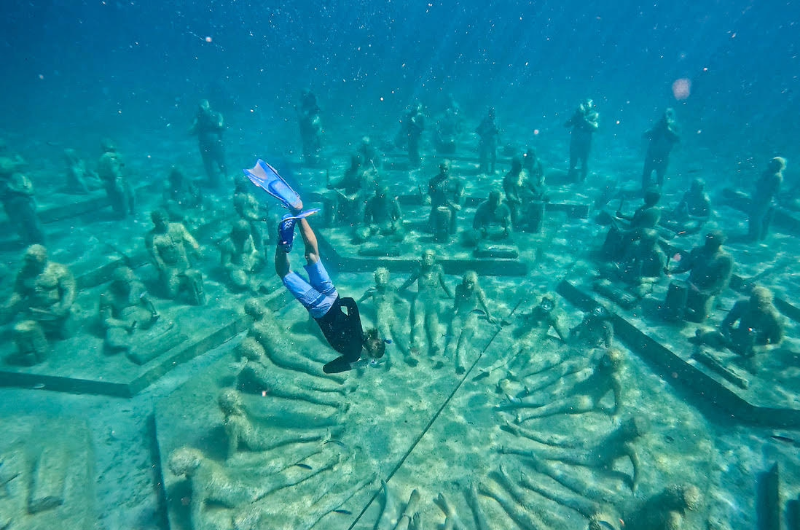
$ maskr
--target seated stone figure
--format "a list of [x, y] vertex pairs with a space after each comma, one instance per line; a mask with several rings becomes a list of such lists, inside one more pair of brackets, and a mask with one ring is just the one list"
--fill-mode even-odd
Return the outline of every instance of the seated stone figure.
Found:
[[700, 528], [700, 521], [694, 520], [699, 513], [703, 503], [703, 494], [697, 486], [690, 484], [675, 484], [667, 487], [663, 490], [640, 504], [625, 516], [626, 530], [688, 530], [692, 528]]
[[[511, 211], [514, 228], [520, 231], [539, 232], [544, 217], [545, 203], [548, 199], [544, 186], [544, 176], [541, 170], [541, 163], [537, 161], [531, 169], [538, 172], [535, 177], [530, 174], [528, 170], [523, 168], [523, 160], [515, 156], [512, 160], [512, 167], [503, 180], [503, 188], [506, 198], [506, 203]], [[529, 154], [525, 155], [535, 157], [535, 151], [529, 149]]]
[[585, 313], [582, 321], [569, 331], [569, 342], [575, 346], [594, 348], [601, 347], [607, 349], [613, 347], [614, 329], [611, 320], [611, 315], [604, 306], [598, 304], [589, 312]]
[[239, 450], [260, 451], [268, 451], [284, 445], [320, 441], [324, 440], [329, 435], [326, 431], [299, 433], [287, 432], [283, 429], [267, 432], [266, 428], [255, 425], [245, 410], [241, 394], [237, 390], [227, 389], [219, 393], [218, 404], [224, 416], [224, 427], [227, 440], [227, 458], [233, 457]]
[[465, 234], [464, 243], [470, 245], [476, 245], [483, 240], [511, 242], [512, 238], [512, 227], [511, 212], [503, 200], [501, 192], [497, 190], [490, 191], [489, 199], [480, 204], [476, 211], [473, 223], [473, 229]]
[[45, 237], [38, 215], [34, 188], [30, 179], [21, 173], [15, 173], [8, 175], [0, 173], [0, 199], [2, 203], [10, 224], [21, 240], [24, 245], [39, 244], [44, 243]]
[[229, 287], [236, 290], [255, 289], [254, 282], [254, 275], [265, 265], [261, 253], [257, 250], [253, 241], [249, 224], [242, 219], [233, 224], [229, 237], [220, 243], [221, 264], [227, 277]]
[[195, 256], [200, 257], [200, 246], [184, 226], [180, 223], [170, 223], [167, 212], [159, 208], [150, 214], [155, 227], [147, 234], [145, 239], [146, 247], [159, 273], [159, 279], [163, 293], [169, 299], [176, 299], [183, 292], [188, 303], [195, 305], [201, 305], [205, 303], [202, 275], [198, 270], [193, 269], [188, 256], [189, 249]]
[[458, 213], [462, 210], [464, 198], [464, 185], [461, 178], [453, 175], [451, 171], [452, 165], [450, 160], [443, 160], [439, 165], [439, 173], [428, 181], [428, 198], [431, 207], [428, 222], [428, 230], [433, 233], [436, 241], [441, 242], [448, 241], [450, 236], [456, 234]]
[[643, 226], [637, 229], [633, 239], [628, 245], [619, 262], [609, 267], [614, 276], [631, 285], [640, 286], [645, 283], [649, 283], [663, 276], [666, 263], [666, 256], [659, 246], [659, 234], [655, 229]]
[[67, 168], [66, 175], [65, 191], [68, 193], [79, 194], [87, 194], [104, 186], [95, 173], [87, 169], [84, 160], [79, 157], [75, 150], [67, 148], [63, 152]]
[[101, 144], [102, 154], [98, 162], [97, 169], [98, 176], [102, 182], [113, 211], [116, 217], [122, 219], [135, 214], [135, 194], [133, 188], [130, 184], [125, 173], [125, 164], [115, 145], [110, 140], [104, 140]]
[[112, 276], [112, 281], [105, 292], [101, 294], [99, 302], [99, 315], [102, 325], [105, 330], [104, 345], [107, 353], [113, 353], [130, 350], [132, 346], [133, 335], [136, 329], [147, 329], [160, 317], [154, 305], [149, 299], [144, 286], [136, 277], [131, 269], [123, 266], [116, 269]]
[[362, 157], [356, 154], [351, 156], [351, 164], [341, 179], [335, 182], [327, 182], [327, 188], [332, 191], [325, 197], [325, 219], [328, 226], [349, 225], [354, 226], [363, 220], [367, 202], [374, 192], [377, 180], [377, 169], [364, 167]]
[[404, 328], [404, 322], [408, 319], [400, 317], [397, 313], [396, 305], [407, 303], [404, 299], [399, 296], [396, 289], [389, 283], [390, 275], [389, 270], [380, 266], [374, 273], [375, 286], [368, 289], [356, 303], [370, 299], [374, 302], [376, 310], [376, 327], [380, 336], [385, 339], [391, 338], [393, 343], [403, 355], [408, 355], [407, 333]]
[[13, 293], [2, 309], [5, 319], [10, 319], [17, 315], [19, 320], [14, 329], [14, 339], [18, 349], [18, 361], [27, 364], [34, 364], [44, 361], [50, 352], [49, 339], [65, 339], [70, 336], [72, 331], [72, 307], [76, 292], [76, 284], [73, 276], [65, 266], [49, 261], [45, 247], [37, 244], [28, 248], [25, 254], [23, 264], [16, 277]]
[[[239, 217], [249, 225], [255, 248], [261, 252], [264, 250], [264, 245], [265, 239], [268, 240], [268, 235], [276, 230], [268, 230], [266, 220], [275, 221], [268, 216], [266, 212], [262, 212], [262, 206], [256, 198], [250, 191], [252, 186], [248, 178], [243, 176], [235, 180], [235, 190], [233, 198], [234, 208]], [[277, 227], [277, 222], [272, 223]]]
[[661, 225], [675, 232], [679, 235], [687, 235], [694, 234], [700, 231], [711, 216], [711, 207], [709, 197], [705, 190], [705, 183], [703, 179], [695, 178], [692, 182], [689, 190], [684, 193], [680, 201], [673, 210], [665, 213], [660, 221]]
[[356, 242], [361, 243], [368, 241], [375, 236], [387, 236], [392, 240], [398, 242], [403, 241], [405, 234], [400, 206], [397, 198], [391, 195], [387, 185], [378, 185], [375, 191], [375, 195], [367, 201], [364, 211], [364, 226], [356, 228], [354, 238]]
[[171, 221], [182, 222], [186, 219], [187, 213], [191, 210], [195, 210], [202, 207], [202, 195], [198, 188], [184, 174], [179, 167], [173, 166], [170, 170], [166, 184], [162, 195], [163, 207], [168, 213]]
[[676, 280], [671, 283], [662, 311], [664, 318], [668, 320], [685, 320], [693, 322], [702, 322], [708, 317], [716, 297], [727, 288], [732, 274], [733, 266], [733, 258], [721, 248], [725, 240], [724, 234], [718, 231], [712, 231], [706, 235], [704, 245], [693, 249], [689, 255], [680, 260], [677, 266], [670, 272], [677, 274], [691, 272], [687, 281]]
[[644, 195], [644, 204], [636, 210], [632, 216], [627, 216], [618, 210], [601, 249], [602, 258], [611, 261], [619, 261], [624, 257], [629, 245], [641, 235], [640, 228], [655, 228], [659, 223], [661, 216], [661, 210], [657, 205], [661, 197], [659, 189], [649, 188]]
[[595, 368], [587, 368], [558, 381], [558, 387], [552, 391], [548, 388], [542, 389], [526, 398], [512, 401], [513, 408], [532, 409], [528, 412], [517, 414], [516, 419], [517, 424], [533, 419], [560, 414], [578, 414], [603, 410], [601, 402], [608, 392], [613, 392], [614, 404], [610, 411], [613, 416], [617, 416], [622, 408], [622, 398], [623, 388], [621, 377], [624, 361], [623, 353], [618, 350], [608, 349]]
[[749, 298], [737, 301], [721, 324], [719, 332], [702, 333], [699, 329], [694, 341], [715, 346], [724, 346], [745, 357], [750, 357], [773, 348], [782, 342], [784, 334], [784, 324], [772, 302], [773, 298], [772, 294], [768, 289], [761, 287], [754, 287]]
[[478, 327], [478, 318], [477, 311], [482, 310], [490, 324], [494, 322], [488, 307], [485, 293], [478, 283], [478, 274], [473, 271], [467, 271], [464, 275], [461, 283], [456, 287], [454, 300], [453, 317], [450, 323], [448, 334], [450, 338], [446, 348], [446, 357], [454, 359], [456, 374], [463, 374], [466, 370], [464, 357]]
[[537, 431], [529, 431], [518, 426], [509, 424], [507, 428], [519, 436], [528, 437], [545, 445], [533, 451], [502, 448], [501, 452], [508, 454], [516, 454], [535, 459], [556, 461], [568, 464], [606, 470], [611, 470], [616, 461], [625, 458], [629, 459], [632, 465], [633, 472], [629, 483], [633, 492], [637, 490], [641, 473], [641, 463], [634, 442], [649, 431], [649, 424], [645, 417], [635, 416], [623, 421], [615, 428], [598, 439], [589, 440], [570, 440], [554, 443], [541, 437]]

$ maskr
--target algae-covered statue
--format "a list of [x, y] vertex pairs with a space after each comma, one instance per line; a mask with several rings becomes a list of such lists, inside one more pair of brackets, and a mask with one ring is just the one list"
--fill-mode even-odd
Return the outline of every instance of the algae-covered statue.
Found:
[[776, 198], [780, 191], [783, 181], [783, 171], [786, 167], [786, 160], [781, 157], [774, 157], [770, 161], [766, 169], [756, 183], [754, 192], [751, 197], [748, 236], [754, 241], [763, 241], [767, 236], [774, 212]]
[[[533, 171], [538, 171], [538, 175], [534, 177], [531, 172], [523, 168], [523, 160], [515, 156], [512, 160], [512, 167], [503, 180], [503, 188], [506, 203], [511, 211], [512, 222], [515, 229], [536, 232], [540, 230], [544, 215], [544, 202], [548, 200], [544, 186], [544, 176], [541, 170], [541, 163], [537, 160], [531, 166]], [[535, 151], [530, 149], [526, 156], [536, 157]]]
[[574, 437], [556, 442], [549, 440], [537, 431], [530, 431], [516, 425], [508, 424], [508, 430], [519, 436], [527, 437], [544, 445], [533, 451], [504, 448], [500, 451], [506, 454], [516, 454], [534, 459], [557, 461], [562, 463], [604, 470], [612, 469], [616, 460], [629, 459], [632, 465], [632, 473], [629, 484], [632, 490], [636, 492], [641, 478], [641, 463], [635, 443], [642, 436], [649, 432], [649, 422], [643, 416], [633, 416], [622, 421], [611, 431], [597, 439], [583, 440]]
[[114, 215], [120, 219], [124, 219], [135, 214], [136, 204], [134, 191], [127, 178], [124, 161], [115, 144], [106, 138], [101, 143], [102, 154], [97, 165], [97, 174], [102, 182]]
[[695, 525], [700, 522], [693, 520], [699, 513], [703, 503], [703, 493], [697, 486], [690, 484], [673, 484], [649, 498], [625, 517], [626, 525], [626, 530], [686, 530], [700, 527]]
[[95, 190], [102, 188], [103, 186], [97, 174], [87, 169], [85, 161], [78, 156], [77, 152], [74, 149], [68, 148], [63, 151], [66, 167], [66, 175], [65, 190], [67, 193], [82, 194], [87, 194]]
[[[595, 109], [595, 105], [592, 99], [587, 99], [580, 104], [571, 118], [563, 125], [571, 130], [569, 176], [580, 182], [584, 182], [588, 174], [588, 159], [590, 152], [593, 133], [598, 129], [599, 125], [598, 121], [599, 115]], [[580, 162], [581, 167], [579, 173], [577, 167]]]
[[171, 221], [183, 222], [189, 210], [195, 210], [201, 208], [203, 199], [201, 192], [184, 173], [180, 168], [172, 165], [162, 194], [163, 207], [168, 213]]
[[226, 174], [225, 151], [222, 135], [225, 129], [224, 119], [221, 113], [212, 110], [209, 101], [204, 99], [200, 101], [192, 124], [188, 133], [198, 136], [198, 144], [209, 186], [216, 187], [221, 183]]
[[0, 173], [0, 199], [10, 223], [24, 245], [40, 244], [44, 243], [44, 233], [37, 212], [37, 206], [33, 184], [27, 176], [18, 173], [6, 174]]
[[439, 173], [429, 181], [428, 190], [431, 208], [428, 223], [428, 229], [434, 234], [436, 241], [447, 241], [450, 235], [456, 234], [457, 228], [457, 215], [462, 209], [464, 197], [464, 186], [461, 178], [451, 175], [451, 160], [443, 160], [439, 166]]
[[611, 313], [603, 306], [598, 304], [590, 311], [585, 313], [581, 322], [570, 330], [569, 335], [569, 342], [577, 347], [602, 348], [611, 348], [613, 344], [614, 330], [611, 320]]
[[[527, 410], [516, 415], [517, 424], [533, 419], [560, 414], [581, 414], [593, 411], [609, 412], [614, 416], [618, 415], [622, 407], [623, 387], [621, 377], [625, 356], [619, 350], [608, 349], [595, 367], [581, 370], [559, 380], [555, 389], [547, 387], [538, 389], [527, 397], [513, 400], [509, 403], [502, 406], [501, 410], [513, 408]], [[610, 411], [603, 408], [602, 399], [608, 392], [613, 392], [614, 404]]]
[[145, 241], [146, 247], [159, 273], [159, 281], [164, 294], [169, 299], [175, 299], [184, 292], [187, 302], [193, 305], [203, 305], [205, 301], [202, 274], [197, 270], [193, 268], [189, 260], [190, 250], [198, 259], [200, 255], [200, 246], [184, 226], [180, 223], [170, 223], [167, 212], [161, 209], [156, 209], [150, 214], [154, 227], [146, 236]]
[[306, 89], [301, 92], [300, 106], [296, 108], [299, 123], [302, 146], [302, 151], [304, 162], [311, 167], [315, 167], [319, 165], [322, 146], [322, 136], [323, 128], [321, 118], [321, 110], [317, 102], [316, 94]]
[[133, 271], [128, 267], [123, 266], [116, 269], [112, 276], [112, 280], [107, 289], [101, 294], [99, 302], [99, 315], [102, 327], [105, 329], [104, 344], [107, 353], [113, 353], [130, 350], [134, 340], [133, 336], [136, 330], [146, 330], [160, 318], [153, 303], [149, 298], [144, 286], [136, 277]]
[[624, 214], [620, 211], [616, 211], [616, 219], [614, 219], [601, 249], [601, 254], [604, 259], [615, 261], [619, 261], [624, 257], [629, 245], [639, 237], [642, 229], [651, 229], [657, 226], [661, 217], [661, 210], [657, 205], [661, 198], [661, 192], [655, 188], [649, 188], [644, 195], [644, 203], [630, 216]]
[[474, 217], [472, 230], [464, 233], [464, 243], [468, 245], [476, 245], [485, 240], [496, 242], [511, 242], [513, 232], [511, 211], [504, 201], [500, 190], [492, 190], [487, 200], [482, 202], [478, 207]]
[[467, 271], [464, 275], [461, 283], [456, 287], [454, 300], [453, 317], [450, 323], [448, 332], [449, 340], [446, 350], [446, 357], [454, 359], [456, 374], [463, 374], [466, 370], [464, 357], [478, 328], [478, 311], [483, 311], [487, 321], [492, 324], [494, 320], [489, 310], [485, 293], [478, 283], [478, 274], [473, 271]]
[[377, 179], [377, 172], [375, 168], [365, 167], [361, 155], [353, 154], [351, 158], [351, 164], [342, 177], [337, 181], [327, 183], [327, 189], [333, 191], [327, 196], [325, 210], [326, 222], [329, 226], [336, 225], [347, 225], [354, 226], [363, 222], [367, 203], [375, 191]]
[[719, 230], [707, 233], [703, 246], [692, 249], [688, 256], [683, 257], [671, 272], [677, 274], [691, 272], [687, 281], [676, 280], [671, 283], [661, 312], [666, 320], [684, 320], [694, 322], [703, 322], [709, 315], [716, 297], [727, 288], [733, 271], [734, 260], [722, 247], [726, 237]]
[[683, 194], [680, 201], [673, 210], [664, 213], [661, 219], [661, 225], [680, 235], [689, 235], [699, 232], [709, 219], [712, 213], [710, 199], [705, 190], [705, 180], [696, 178], [691, 181], [690, 189]]
[[218, 395], [218, 405], [224, 416], [224, 427], [227, 440], [227, 458], [231, 458], [238, 452], [244, 450], [255, 452], [268, 451], [284, 445], [322, 441], [330, 434], [325, 431], [297, 432], [288, 432], [284, 429], [268, 432], [266, 426], [257, 425], [245, 409], [241, 394], [233, 389], [225, 389]]
[[358, 303], [371, 299], [375, 305], [376, 313], [376, 327], [381, 338], [390, 338], [401, 353], [408, 355], [408, 347], [406, 339], [407, 333], [403, 325], [406, 319], [399, 316], [397, 310], [397, 305], [407, 302], [397, 294], [397, 290], [389, 283], [390, 277], [389, 270], [380, 266], [374, 273], [375, 286], [368, 289], [358, 301]]
[[417, 103], [412, 106], [407, 114], [403, 123], [404, 131], [407, 142], [407, 146], [409, 162], [410, 167], [414, 168], [419, 167], [421, 161], [419, 147], [421, 136], [425, 128], [425, 116], [423, 112], [423, 107], [421, 103]]
[[453, 294], [445, 281], [443, 267], [436, 262], [436, 253], [430, 249], [423, 252], [419, 268], [404, 283], [398, 291], [402, 292], [409, 288], [412, 284], [417, 283], [417, 292], [413, 300], [411, 309], [412, 337], [410, 349], [414, 355], [419, 355], [426, 336], [429, 354], [436, 359], [441, 353], [439, 321], [440, 304], [439, 299], [440, 289], [449, 298], [453, 298]]
[[364, 211], [364, 225], [355, 229], [355, 242], [365, 242], [377, 236], [387, 236], [395, 242], [402, 242], [406, 234], [403, 224], [402, 214], [399, 203], [396, 197], [390, 194], [388, 186], [381, 184], [376, 187], [374, 196], [368, 199]]
[[484, 117], [475, 131], [479, 137], [479, 172], [485, 174], [494, 175], [496, 168], [498, 135], [500, 131], [495, 120], [495, 110], [492, 106], [488, 111], [486, 116]]
[[44, 361], [50, 352], [49, 339], [67, 339], [71, 333], [72, 307], [76, 293], [76, 284], [73, 276], [65, 266], [48, 260], [47, 251], [44, 246], [37, 244], [28, 248], [23, 259], [23, 264], [16, 277], [13, 293], [3, 307], [4, 318], [12, 318], [17, 315], [19, 320], [14, 329], [14, 340], [18, 349], [18, 363], [35, 364]]
[[229, 236], [220, 243], [220, 255], [221, 265], [225, 273], [229, 288], [236, 290], [257, 290], [255, 274], [264, 267], [264, 260], [262, 255], [257, 249], [252, 237], [250, 224], [243, 220], [238, 220], [232, 227]]
[[250, 228], [252, 239], [256, 249], [261, 253], [264, 249], [264, 244], [269, 232], [266, 228], [265, 217], [260, 204], [254, 195], [250, 191], [251, 187], [249, 181], [246, 177], [240, 177], [235, 180], [234, 188], [233, 203], [234, 209], [240, 219], [246, 222]]
[[680, 140], [677, 130], [674, 108], [667, 108], [662, 117], [653, 128], [644, 133], [644, 138], [649, 141], [648, 147], [645, 159], [642, 177], [642, 190], [648, 189], [652, 184], [651, 180], [652, 172], [656, 172], [656, 186], [662, 189], [669, 160], [669, 156], [672, 149]]

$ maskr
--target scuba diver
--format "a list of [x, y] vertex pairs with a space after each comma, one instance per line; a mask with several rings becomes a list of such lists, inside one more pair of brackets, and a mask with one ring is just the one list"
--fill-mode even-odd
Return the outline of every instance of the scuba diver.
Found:
[[[303, 210], [302, 199], [271, 166], [260, 159], [253, 168], [244, 170], [245, 175], [255, 184], [280, 201], [291, 213], [284, 215], [278, 227], [278, 240], [275, 256], [276, 272], [285, 286], [308, 311], [317, 323], [331, 347], [342, 355], [322, 367], [325, 373], [340, 373], [368, 363], [372, 363], [384, 356], [386, 342], [374, 327], [363, 331], [358, 306], [352, 297], [340, 297], [320, 258], [317, 239], [306, 218], [320, 209]], [[294, 231], [298, 223], [305, 248], [307, 281], [291, 269], [289, 257], [293, 245]]]

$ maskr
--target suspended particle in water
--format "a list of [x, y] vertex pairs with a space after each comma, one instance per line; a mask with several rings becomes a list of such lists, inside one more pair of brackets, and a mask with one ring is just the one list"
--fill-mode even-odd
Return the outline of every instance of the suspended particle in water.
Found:
[[688, 98], [690, 94], [691, 83], [689, 79], [685, 78], [681, 78], [673, 82], [672, 89], [674, 97], [678, 100], [684, 100]]
[[212, 37], [208, 36], [206, 36], [204, 40], [206, 41], [204, 42], [211, 43], [212, 41]]

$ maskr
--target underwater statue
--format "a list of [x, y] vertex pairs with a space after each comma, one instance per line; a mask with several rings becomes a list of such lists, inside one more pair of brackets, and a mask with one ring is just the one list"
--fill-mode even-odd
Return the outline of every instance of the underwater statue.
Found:
[[[592, 99], [587, 99], [580, 104], [571, 118], [563, 125], [571, 129], [570, 152], [569, 176], [580, 182], [585, 181], [588, 174], [588, 158], [590, 153], [593, 133], [599, 128], [599, 114], [594, 110], [595, 106]], [[577, 167], [580, 162], [581, 167], [579, 173]]]
[[635, 442], [650, 430], [649, 422], [642, 416], [634, 416], [621, 421], [611, 432], [592, 440], [571, 439], [555, 442], [548, 440], [537, 431], [531, 431], [510, 423], [506, 426], [515, 435], [532, 439], [544, 445], [533, 450], [526, 450], [503, 447], [500, 452], [506, 454], [514, 454], [537, 460], [557, 461], [561, 463], [604, 470], [613, 469], [615, 461], [622, 459], [629, 459], [632, 465], [632, 475], [628, 486], [636, 493], [641, 475], [641, 462], [636, 449]]
[[298, 401], [302, 401], [316, 405], [327, 406], [345, 412], [351, 403], [347, 400], [329, 394], [345, 394], [348, 389], [331, 381], [327, 383], [306, 381], [301, 384], [301, 379], [288, 377], [286, 371], [274, 369], [271, 362], [266, 362], [267, 351], [261, 343], [253, 336], [248, 336], [241, 343], [238, 350], [238, 355], [247, 361], [243, 366], [238, 376], [238, 384], [241, 388], [266, 395]]
[[630, 216], [624, 214], [618, 210], [601, 249], [601, 254], [604, 259], [615, 262], [621, 261], [628, 249], [629, 245], [635, 241], [641, 234], [641, 229], [654, 229], [658, 224], [661, 217], [661, 210], [657, 205], [661, 198], [661, 192], [655, 188], [649, 188], [644, 195], [644, 203]]
[[425, 117], [422, 104], [418, 102], [411, 106], [402, 123], [403, 132], [407, 149], [410, 167], [415, 168], [419, 167], [421, 162], [420, 151], [419, 152], [421, 135], [425, 128]]
[[240, 219], [248, 223], [255, 248], [260, 252], [264, 252], [265, 241], [268, 237], [269, 231], [265, 222], [265, 212], [262, 211], [262, 206], [253, 194], [250, 193], [251, 185], [249, 180], [245, 177], [235, 179], [233, 201], [234, 209]]
[[488, 199], [479, 204], [474, 217], [472, 230], [464, 233], [464, 244], [472, 246], [477, 245], [483, 241], [513, 243], [512, 236], [513, 232], [511, 211], [505, 202], [499, 190], [491, 190]]
[[651, 177], [654, 170], [656, 174], [656, 185], [659, 189], [663, 187], [664, 180], [669, 161], [669, 156], [672, 149], [680, 140], [675, 119], [675, 110], [667, 107], [662, 117], [653, 128], [644, 133], [643, 137], [649, 141], [645, 159], [642, 177], [642, 191], [647, 190], [652, 184]]
[[428, 352], [435, 362], [439, 360], [441, 349], [440, 340], [441, 332], [439, 328], [439, 320], [440, 304], [439, 299], [440, 289], [449, 298], [455, 298], [446, 283], [442, 266], [436, 262], [436, 253], [430, 249], [423, 252], [419, 268], [400, 287], [399, 292], [403, 292], [416, 282], [417, 291], [413, 299], [410, 318], [412, 325], [412, 332], [410, 350], [414, 359], [421, 353], [423, 344], [427, 336]]
[[102, 153], [97, 165], [97, 174], [102, 182], [114, 215], [120, 219], [124, 219], [135, 214], [136, 204], [135, 193], [125, 173], [125, 164], [114, 143], [106, 139], [101, 142]]
[[679, 235], [687, 235], [694, 234], [700, 231], [711, 216], [711, 205], [709, 197], [705, 190], [705, 180], [696, 178], [691, 181], [690, 189], [683, 194], [681, 199], [674, 209], [663, 214], [661, 219], [660, 224]]
[[343, 225], [355, 226], [363, 222], [365, 215], [365, 209], [368, 202], [375, 192], [377, 181], [377, 169], [364, 167], [363, 161], [360, 155], [354, 154], [351, 158], [350, 166], [339, 180], [334, 182], [328, 181], [327, 189], [332, 191], [325, 199], [325, 218], [328, 226]]
[[135, 331], [149, 329], [160, 317], [153, 303], [147, 295], [145, 287], [136, 277], [133, 271], [129, 267], [121, 266], [116, 269], [112, 275], [112, 280], [107, 289], [100, 295], [99, 304], [99, 316], [101, 325], [105, 331], [104, 340], [104, 347], [107, 353], [116, 353], [130, 350], [133, 344]]
[[495, 109], [491, 107], [476, 129], [475, 131], [479, 138], [479, 173], [493, 175], [496, 170], [497, 150], [498, 138], [500, 131], [496, 122]]
[[513, 225], [516, 230], [522, 230], [532, 232], [540, 232], [545, 210], [544, 203], [547, 199], [544, 187], [543, 173], [538, 173], [542, 183], [533, 180], [529, 172], [523, 168], [522, 158], [514, 157], [512, 161], [512, 167], [503, 180], [503, 190], [505, 194], [505, 201], [511, 212], [511, 217]]
[[64, 157], [66, 164], [66, 177], [65, 190], [67, 193], [80, 194], [87, 194], [104, 186], [96, 174], [86, 168], [85, 161], [79, 157], [75, 150], [68, 148], [63, 151]]
[[774, 212], [776, 198], [780, 191], [783, 181], [783, 171], [786, 167], [786, 160], [781, 157], [775, 157], [770, 160], [767, 168], [755, 184], [755, 188], [751, 198], [748, 237], [754, 241], [763, 241], [767, 236]]
[[265, 265], [263, 256], [256, 247], [252, 237], [250, 224], [241, 219], [233, 224], [229, 236], [220, 243], [220, 262], [226, 276], [228, 285], [233, 290], [258, 290], [256, 275]]
[[[624, 363], [624, 357], [621, 351], [612, 348], [607, 350], [595, 367], [578, 371], [558, 381], [558, 386], [554, 391], [547, 387], [538, 390], [525, 398], [514, 400], [507, 406], [527, 410], [517, 414], [515, 422], [519, 424], [534, 419], [560, 414], [581, 414], [594, 411], [610, 412], [615, 417], [621, 412], [623, 388], [621, 374]], [[604, 409], [600, 402], [608, 392], [613, 392], [614, 404], [610, 411]]]
[[451, 175], [451, 160], [443, 160], [439, 165], [439, 173], [429, 181], [428, 192], [431, 208], [428, 221], [428, 230], [433, 233], [436, 241], [445, 242], [449, 240], [449, 236], [455, 234], [457, 230], [457, 216], [463, 207], [464, 195], [464, 185], [461, 178]]
[[375, 305], [376, 313], [376, 326], [380, 337], [385, 339], [390, 338], [399, 351], [408, 356], [408, 346], [406, 342], [407, 333], [404, 324], [407, 319], [399, 316], [397, 310], [397, 305], [407, 303], [404, 299], [398, 295], [397, 290], [389, 283], [390, 275], [389, 270], [380, 266], [374, 273], [375, 286], [368, 289], [358, 301], [359, 303], [371, 299]]
[[590, 311], [585, 313], [581, 322], [570, 330], [569, 335], [569, 340], [570, 344], [576, 347], [601, 348], [611, 348], [613, 344], [614, 334], [614, 328], [611, 320], [612, 316], [604, 306], [598, 304]]
[[222, 136], [225, 129], [224, 119], [221, 113], [212, 110], [209, 101], [204, 99], [200, 101], [192, 124], [188, 133], [198, 136], [198, 144], [209, 186], [215, 187], [221, 184], [226, 175], [225, 150]]
[[49, 340], [67, 339], [72, 333], [72, 307], [76, 293], [76, 285], [74, 277], [65, 266], [48, 260], [47, 250], [40, 244], [29, 246], [25, 253], [22, 266], [16, 277], [13, 292], [2, 308], [4, 320], [9, 320], [17, 316], [18, 323], [14, 327], [14, 338], [18, 351], [17, 361], [24, 364], [36, 364], [44, 361], [50, 352]]
[[462, 129], [462, 122], [459, 104], [454, 101], [451, 95], [447, 106], [443, 112], [437, 117], [433, 137], [434, 147], [437, 153], [445, 155], [453, 155], [456, 151], [456, 143], [459, 135]]
[[383, 167], [383, 155], [375, 146], [369, 136], [363, 136], [356, 150], [358, 155], [361, 157], [363, 167], [377, 171]]
[[324, 431], [299, 433], [278, 429], [269, 430], [258, 425], [254, 425], [254, 421], [245, 410], [241, 394], [233, 389], [225, 389], [218, 395], [218, 405], [224, 416], [224, 428], [227, 440], [227, 458], [233, 457], [238, 451], [245, 450], [255, 452], [268, 451], [284, 445], [322, 441], [329, 437], [331, 433]]
[[186, 177], [181, 169], [172, 165], [162, 194], [162, 206], [168, 213], [171, 221], [182, 222], [186, 220], [187, 211], [201, 208], [203, 199], [202, 195], [198, 188]]
[[527, 173], [527, 184], [536, 199], [545, 201], [549, 200], [546, 193], [545, 184], [545, 175], [542, 161], [538, 156], [536, 149], [532, 148], [528, 148], [523, 156], [522, 163], [522, 167]]
[[784, 323], [773, 303], [773, 293], [766, 288], [757, 286], [753, 288], [750, 297], [736, 302], [720, 325], [719, 331], [715, 331], [703, 333], [698, 328], [696, 336], [691, 341], [701, 344], [706, 344], [716, 347], [727, 347], [746, 358], [776, 348], [782, 342], [784, 335]]
[[189, 258], [190, 251], [198, 260], [201, 256], [200, 246], [194, 238], [181, 223], [170, 223], [167, 212], [161, 209], [157, 209], [150, 214], [154, 227], [145, 237], [145, 245], [159, 273], [159, 281], [163, 294], [167, 298], [175, 300], [183, 293], [188, 303], [194, 305], [203, 305], [205, 301], [202, 272], [193, 268]]
[[406, 234], [403, 224], [402, 214], [397, 197], [390, 194], [388, 186], [382, 184], [375, 187], [375, 195], [367, 200], [364, 210], [364, 226], [356, 228], [354, 240], [359, 243], [366, 242], [376, 237], [385, 236], [396, 242], [402, 242]]
[[659, 493], [649, 498], [634, 509], [625, 518], [625, 530], [687, 530], [701, 527], [696, 525], [700, 522], [693, 519], [699, 514], [704, 500], [702, 491], [696, 486], [689, 484], [675, 484], [667, 487]]
[[666, 255], [659, 245], [660, 238], [659, 233], [652, 224], [653, 219], [649, 216], [643, 216], [642, 225], [633, 231], [630, 241], [625, 246], [624, 252], [619, 260], [602, 270], [603, 275], [617, 278], [630, 285], [636, 287], [636, 293], [639, 298], [645, 293], [652, 284], [664, 275], [667, 259]]
[[669, 272], [673, 274], [690, 273], [687, 281], [676, 280], [670, 283], [667, 297], [663, 305], [662, 314], [666, 320], [684, 320], [697, 323], [705, 321], [711, 312], [716, 297], [728, 287], [732, 275], [734, 260], [722, 247], [726, 237], [719, 231], [712, 231], [706, 234], [703, 246], [697, 247], [679, 261], [678, 265]]
[[322, 148], [322, 136], [323, 128], [321, 118], [321, 110], [318, 104], [316, 95], [309, 90], [305, 89], [301, 92], [300, 105], [296, 109], [299, 123], [302, 146], [302, 151], [304, 162], [311, 167], [317, 167], [320, 163], [320, 156]]
[[336, 466], [341, 461], [341, 455], [332, 451], [323, 451], [306, 458], [295, 465], [267, 475], [257, 473], [254, 469], [251, 473], [229, 469], [205, 456], [197, 449], [182, 446], [171, 453], [168, 462], [169, 469], [176, 477], [184, 477], [189, 481], [190, 493], [189, 517], [192, 530], [203, 530], [209, 528], [219, 528], [221, 524], [230, 529], [236, 512], [227, 510], [237, 509], [258, 501], [278, 490], [296, 485]]
[[455, 289], [453, 316], [449, 326], [448, 335], [449, 339], [445, 354], [446, 358], [454, 360], [456, 373], [463, 374], [466, 370], [465, 355], [471, 346], [473, 338], [478, 328], [478, 312], [482, 311], [489, 323], [494, 323], [494, 319], [489, 310], [485, 293], [478, 283], [478, 274], [473, 271], [467, 271], [464, 275], [461, 282]]
[[44, 243], [45, 236], [38, 215], [34, 187], [29, 178], [21, 173], [4, 174], [0, 172], [0, 200], [11, 225], [24, 245], [40, 244]]

